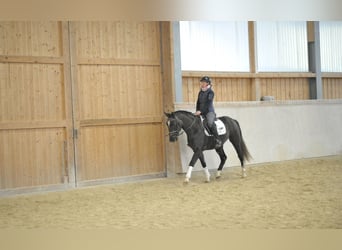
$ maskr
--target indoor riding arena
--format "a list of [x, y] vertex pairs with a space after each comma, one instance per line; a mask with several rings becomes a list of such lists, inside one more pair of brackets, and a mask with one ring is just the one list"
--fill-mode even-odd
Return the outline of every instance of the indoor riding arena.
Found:
[[[102, 228], [125, 229], [342, 229], [342, 60], [342, 22], [314, 21], [211, 21], [146, 21], [142, 22], [52, 21], [0, 21], [0, 229], [92, 229]], [[203, 152], [211, 177], [208, 183], [200, 162], [196, 161], [190, 182], [183, 182], [193, 153], [188, 145], [186, 128], [179, 134], [177, 142], [170, 142], [165, 112], [183, 110], [194, 112], [200, 87], [199, 81], [204, 76], [210, 76], [215, 94], [214, 105], [217, 116], [228, 116], [238, 121], [244, 141], [252, 158], [245, 162], [246, 176], [243, 176], [238, 156], [229, 140], [223, 147], [228, 157], [220, 178], [216, 178], [220, 159], [214, 150]]]
[[223, 176], [218, 180], [213, 179], [210, 183], [205, 183], [202, 173], [194, 174], [192, 180], [189, 184], [183, 184], [183, 176], [130, 183], [99, 186], [66, 191], [25, 195], [0, 199], [0, 211], [1, 229], [38, 229], [47, 228], [70, 229], [92, 229], [103, 228], [126, 229], [276, 229], [331, 229], [342, 228], [342, 156], [332, 156], [322, 158], [287, 161], [249, 166], [247, 178], [241, 178], [239, 167], [233, 167], [225, 170]]

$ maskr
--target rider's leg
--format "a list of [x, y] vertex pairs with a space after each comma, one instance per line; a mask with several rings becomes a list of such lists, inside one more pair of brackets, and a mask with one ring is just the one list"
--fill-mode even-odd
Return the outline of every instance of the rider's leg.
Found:
[[216, 142], [216, 146], [214, 147], [218, 148], [222, 146], [222, 143], [219, 137], [217, 130], [216, 125], [214, 121], [215, 121], [216, 115], [214, 112], [209, 112], [206, 116], [208, 124], [208, 126], [210, 129], [212, 133], [215, 138]]

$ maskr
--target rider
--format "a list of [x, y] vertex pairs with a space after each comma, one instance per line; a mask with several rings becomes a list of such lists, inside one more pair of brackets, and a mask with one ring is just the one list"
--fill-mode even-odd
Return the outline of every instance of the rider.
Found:
[[215, 121], [216, 115], [215, 110], [213, 105], [214, 95], [214, 91], [212, 90], [211, 79], [207, 76], [205, 76], [200, 79], [201, 86], [201, 90], [199, 92], [197, 101], [196, 106], [196, 110], [195, 115], [201, 115], [207, 119], [208, 125], [212, 133], [216, 140], [216, 146], [214, 147], [218, 148], [222, 146], [222, 143], [219, 137], [216, 127]]

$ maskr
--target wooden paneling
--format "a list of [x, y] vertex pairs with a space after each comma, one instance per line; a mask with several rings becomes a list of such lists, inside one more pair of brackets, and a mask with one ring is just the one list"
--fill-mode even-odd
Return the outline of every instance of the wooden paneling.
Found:
[[305, 100], [310, 99], [309, 92], [309, 83], [308, 79], [302, 78], [267, 78], [265, 79], [261, 79], [260, 87], [261, 89], [261, 96], [274, 96], [275, 100]]
[[[251, 80], [247, 78], [218, 78], [212, 77], [213, 89], [215, 92], [215, 102], [234, 101], [249, 101], [252, 99], [251, 94]], [[183, 77], [183, 97], [185, 102], [192, 102], [197, 100], [198, 93], [200, 89], [200, 82], [199, 84], [200, 77]]]
[[0, 189], [6, 189], [22, 187], [29, 187], [47, 185], [60, 184], [64, 182], [64, 178], [68, 176], [66, 148], [66, 136], [65, 129], [60, 128], [54, 129], [31, 129], [9, 130], [0, 130]]
[[63, 69], [62, 65], [54, 64], [46, 64], [0, 63], [0, 122], [13, 121], [57, 121], [65, 118], [65, 105], [64, 92]]
[[74, 178], [73, 173], [74, 164], [73, 157], [72, 130], [70, 74], [69, 75], [68, 24], [61, 22], [0, 22], [0, 174], [0, 189], [4, 190], [16, 188], [45, 186], [72, 183]]
[[183, 82], [182, 86], [183, 94], [183, 101], [186, 102], [191, 102], [196, 100], [197, 99], [199, 88], [200, 90], [199, 78], [185, 77], [182, 78]]
[[0, 55], [7, 56], [26, 56], [33, 57], [31, 56], [42, 57], [58, 57], [63, 55], [63, 49], [61, 37], [62, 37], [62, 22], [40, 22], [36, 21], [28, 22], [0, 22]]
[[214, 79], [215, 81], [215, 85], [213, 86], [215, 91], [215, 98], [217, 102], [232, 101], [248, 101], [252, 100], [251, 93], [251, 80], [247, 78], [239, 78], [227, 79], [217, 78], [219, 79]]
[[209, 72], [183, 72], [183, 98], [184, 102], [196, 102], [198, 93], [200, 87], [199, 82], [200, 78], [204, 75], [208, 75], [212, 78], [213, 86], [215, 93], [215, 102], [253, 101], [262, 96], [274, 96], [276, 100], [305, 100], [309, 99], [309, 77], [313, 77], [311, 73], [231, 73]]
[[77, 39], [77, 48], [76, 46], [78, 61], [83, 58], [120, 59], [132, 59], [147, 60], [154, 59], [160, 62], [160, 45], [159, 22], [74, 22]]
[[79, 83], [78, 87], [79, 95], [79, 112], [81, 120], [88, 119], [118, 118], [149, 117], [160, 116], [162, 112], [161, 99], [160, 68], [152, 66], [134, 66], [128, 65], [124, 66], [116, 65], [79, 65], [78, 76]]
[[77, 181], [81, 184], [88, 181], [114, 178], [117, 177], [161, 173], [165, 172], [163, 137], [162, 110], [162, 91], [160, 57], [160, 28], [158, 22], [72, 22], [72, 46], [74, 53], [72, 53], [74, 81], [75, 85], [74, 94], [75, 126], [79, 131], [76, 143], [77, 165]]
[[162, 99], [161, 42], [161, 23], [155, 22], [44, 22], [0, 22], [0, 190], [6, 190], [27, 187], [64, 185], [75, 186], [75, 181], [82, 182], [126, 176], [165, 173], [164, 154], [164, 136]]
[[113, 177], [139, 175], [155, 173], [159, 173], [163, 170], [162, 166], [163, 158], [163, 142], [161, 139], [162, 133], [160, 123], [154, 124], [142, 124], [106, 126], [101, 126], [83, 127], [80, 132], [79, 143], [82, 156], [78, 171], [78, 178], [83, 181], [98, 179], [104, 179]]
[[340, 78], [323, 78], [323, 98], [326, 99], [342, 99], [342, 77]]

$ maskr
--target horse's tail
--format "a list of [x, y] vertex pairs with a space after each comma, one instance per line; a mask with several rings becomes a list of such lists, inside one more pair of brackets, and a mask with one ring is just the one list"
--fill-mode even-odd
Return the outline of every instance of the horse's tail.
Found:
[[253, 159], [243, 139], [242, 134], [241, 136], [241, 149], [245, 160], [246, 159], [247, 161], [251, 161], [249, 160]]
[[234, 145], [234, 142], [233, 144], [238, 154], [242, 167], [244, 164], [245, 160], [249, 161], [252, 159], [253, 159], [246, 145], [242, 135], [241, 128], [238, 121], [237, 120], [233, 120], [236, 122], [238, 129], [239, 136], [239, 140], [238, 145]]

